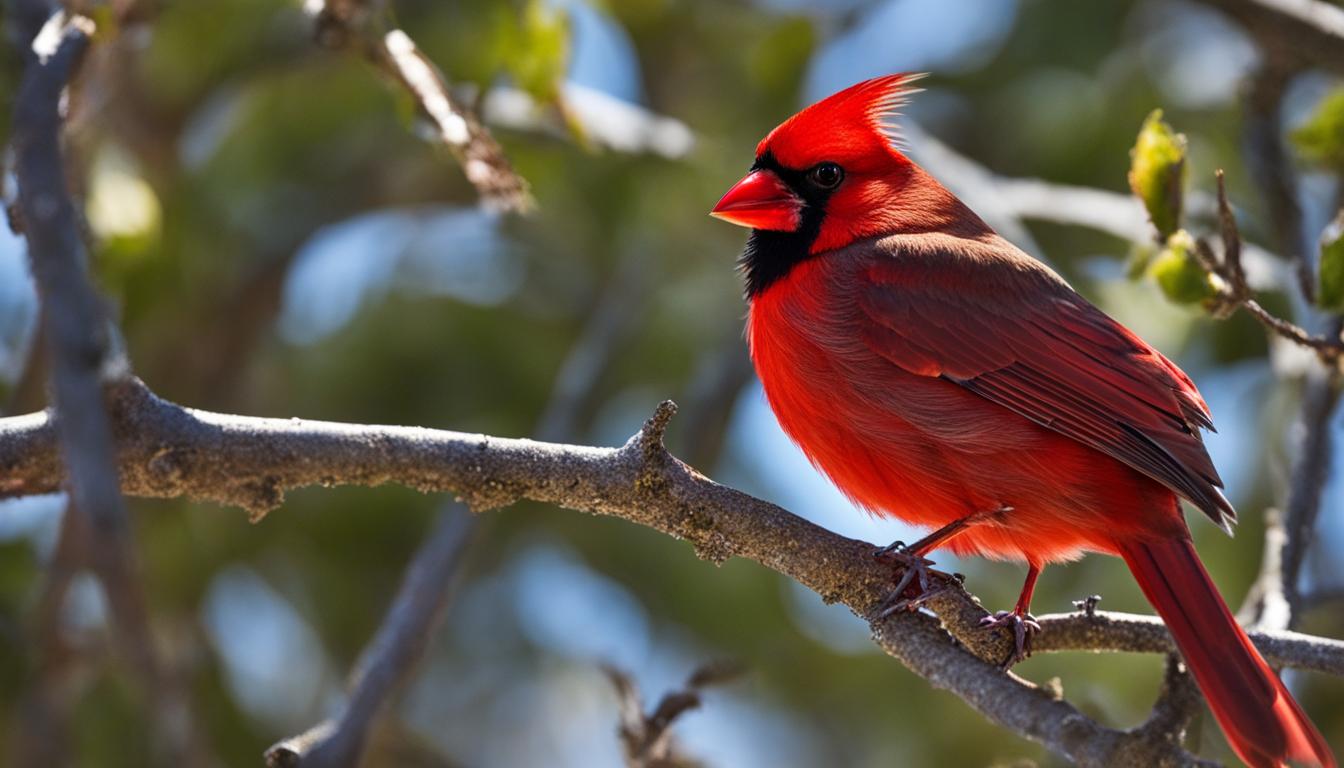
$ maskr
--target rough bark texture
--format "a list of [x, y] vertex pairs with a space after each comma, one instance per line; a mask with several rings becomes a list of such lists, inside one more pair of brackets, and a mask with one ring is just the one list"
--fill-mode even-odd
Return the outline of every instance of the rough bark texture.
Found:
[[[426, 492], [452, 492], [477, 511], [492, 510], [525, 498], [584, 512], [620, 517], [690, 542], [699, 556], [719, 563], [734, 555], [752, 559], [867, 617], [886, 598], [893, 575], [872, 556], [872, 544], [839, 536], [774, 505], [713, 482], [665, 451], [661, 438], [676, 408], [664, 402], [640, 432], [617, 449], [567, 445], [411, 427], [373, 426], [225, 415], [183, 408], [156, 397], [136, 379], [110, 386], [107, 395], [123, 492], [135, 496], [182, 497], [244, 508], [257, 520], [281, 503], [285, 490], [308, 486], [400, 484]], [[980, 631], [976, 625], [987, 613], [959, 585], [930, 601], [935, 614], [903, 613], [872, 623], [875, 643], [935, 686], [954, 692], [992, 720], [1084, 765], [1199, 764], [1160, 729], [1113, 730], [1102, 726], [1050, 692], [994, 668], [1011, 648], [1007, 634]], [[1169, 652], [1174, 646], [1157, 619], [1098, 612], [1043, 617], [1038, 652], [1065, 650]], [[55, 427], [47, 413], [0, 419], [0, 470], [5, 495], [57, 492], [64, 480]], [[1344, 644], [1285, 631], [1254, 636], [1272, 663], [1338, 673], [1344, 670]]]

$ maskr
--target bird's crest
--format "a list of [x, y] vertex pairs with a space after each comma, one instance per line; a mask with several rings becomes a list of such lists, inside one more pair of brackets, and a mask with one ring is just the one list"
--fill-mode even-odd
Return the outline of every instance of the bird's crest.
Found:
[[758, 157], [769, 152], [787, 166], [805, 165], [813, 155], [823, 154], [837, 160], [873, 151], [874, 146], [903, 149], [897, 120], [902, 106], [908, 102], [910, 96], [921, 91], [911, 85], [923, 77], [925, 73], [899, 73], [866, 80], [834, 94], [804, 109], [773, 130], [757, 147]]

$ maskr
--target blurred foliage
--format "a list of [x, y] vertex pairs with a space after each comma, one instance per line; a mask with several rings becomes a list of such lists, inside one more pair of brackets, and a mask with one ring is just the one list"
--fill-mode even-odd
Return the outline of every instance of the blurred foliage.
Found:
[[558, 99], [567, 68], [571, 30], [566, 15], [545, 0], [526, 0], [520, 13], [504, 2], [497, 6], [498, 17], [495, 25], [496, 53], [501, 69], [512, 77], [514, 83], [540, 101], [549, 102]]
[[[489, 223], [500, 239], [484, 263], [511, 277], [498, 292], [473, 296], [441, 290], [403, 254], [418, 249], [450, 265], [465, 249], [452, 233], [374, 237], [328, 250], [317, 308], [343, 305], [351, 285], [394, 271], [335, 332], [300, 341], [281, 330], [294, 299], [287, 286], [323, 229], [372, 211], [471, 210], [475, 194], [451, 159], [406, 130], [404, 97], [359, 58], [320, 49], [295, 2], [240, 0], [226, 4], [154, 3], [93, 52], [72, 98], [72, 177], [87, 206], [99, 279], [119, 313], [136, 372], [162, 395], [191, 405], [265, 415], [421, 425], [512, 436], [533, 434], [567, 355], [611, 290], [631, 298], [609, 361], [581, 395], [566, 440], [610, 445], [625, 439], [664, 397], [683, 406], [668, 438], [672, 448], [727, 445], [688, 458], [711, 475], [812, 516], [842, 502], [794, 491], [773, 427], [748, 422], [724, 442], [725, 418], [759, 396], [750, 380], [713, 393], [718, 360], [743, 358], [741, 284], [732, 267], [744, 235], [705, 216], [715, 200], [750, 165], [756, 141], [804, 102], [818, 56], [880, 4], [634, 0], [543, 2], [397, 0], [394, 18], [455, 85], [484, 89], [507, 80], [549, 101], [566, 69], [630, 83], [646, 107], [687, 123], [698, 141], [685, 159], [594, 151], [553, 130], [496, 132], [540, 204], [533, 216]], [[428, 744], [452, 764], [510, 766], [550, 753], [556, 765], [607, 765], [616, 754], [616, 702], [596, 664], [613, 660], [655, 692], [709, 658], [742, 658], [750, 673], [677, 724], [688, 753], [713, 765], [754, 766], [743, 754], [789, 766], [1058, 764], [1035, 745], [1006, 733], [872, 649], [861, 629], [754, 563], [701, 563], [684, 544], [628, 524], [526, 504], [489, 516], [458, 599], [388, 732], [368, 764], [388, 765]], [[188, 681], [207, 744], [225, 765], [256, 765], [264, 747], [327, 714], [349, 667], [375, 628], [440, 500], [396, 488], [304, 490], [257, 526], [239, 512], [178, 501], [134, 501], [137, 535], [158, 638]], [[854, 50], [862, 66], [935, 70], [907, 112], [928, 131], [993, 171], [1124, 192], [1135, 125], [1158, 104], [1188, 136], [1190, 165], [1225, 169], [1248, 238], [1273, 229], [1240, 153], [1241, 110], [1234, 91], [1219, 99], [1180, 98], [1178, 75], [1200, 61], [1156, 59], [1151, 42], [1178, 15], [1191, 18], [1189, 48], [1225, 42], [1229, 33], [1196, 7], [1134, 0], [1020, 0], [1000, 42], [940, 59], [917, 59], [906, 49]], [[1260, 509], [1278, 500], [1297, 388], [1274, 381], [1263, 332], [1243, 315], [1221, 324], [1170, 306], [1162, 291], [1200, 292], [1187, 260], [1170, 247], [1152, 265], [1157, 281], [1125, 282], [1120, 262], [1132, 245], [1083, 227], [1032, 223], [1041, 254], [1088, 296], [1182, 363], [1211, 397], [1219, 427], [1239, 441], [1217, 453], [1245, 522], [1235, 540], [1192, 520], [1207, 565], [1235, 607], [1260, 559]], [[28, 635], [55, 519], [0, 545], [0, 744], [18, 742], [24, 694], [42, 659]], [[93, 653], [74, 680], [81, 765], [142, 765], [154, 758], [140, 694], [119, 663]], [[1146, 716], [1161, 674], [1157, 656], [1052, 655], [1031, 659], [1017, 670], [1034, 681], [1059, 676], [1069, 699], [1104, 722], [1128, 728]], [[1038, 612], [1069, 610], [1071, 599], [1100, 592], [1106, 609], [1149, 612], [1122, 563], [1095, 556], [1045, 573], [1036, 595]], [[1162, 232], [1178, 229], [1182, 143], [1152, 117], [1134, 157], [1141, 191]], [[281, 659], [272, 680], [241, 679], [225, 639], [242, 635], [256, 665], [304, 635], [275, 636], [274, 602], [293, 614], [315, 639]], [[1302, 701], [1335, 744], [1344, 742], [1344, 692], [1336, 679], [1297, 675]], [[958, 562], [987, 606], [1010, 605], [1023, 573], [1016, 564]], [[220, 609], [234, 573], [254, 574], [275, 594], [240, 616]], [[1325, 163], [1328, 128], [1325, 106], [1294, 135], [1306, 161]], [[560, 553], [595, 581], [527, 579], [539, 553]], [[5, 126], [19, 62], [6, 50], [0, 80]], [[1313, 631], [1344, 635], [1344, 618], [1324, 611], [1312, 616]], [[597, 61], [588, 58], [597, 44], [634, 54]], [[1337, 563], [1313, 562], [1315, 579], [1338, 579]], [[1210, 755], [1229, 755], [1206, 722]], [[1265, 305], [1288, 313], [1288, 295], [1272, 294]], [[913, 16], [941, 4], [905, 3]], [[846, 506], [827, 520], [862, 516]], [[616, 278], [633, 261], [635, 281]]]
[[1321, 99], [1308, 119], [1291, 133], [1292, 140], [1305, 160], [1335, 170], [1344, 169], [1344, 89], [1337, 89]]
[[1337, 217], [1322, 235], [1318, 268], [1317, 302], [1322, 308], [1338, 312], [1344, 312], [1344, 217]]

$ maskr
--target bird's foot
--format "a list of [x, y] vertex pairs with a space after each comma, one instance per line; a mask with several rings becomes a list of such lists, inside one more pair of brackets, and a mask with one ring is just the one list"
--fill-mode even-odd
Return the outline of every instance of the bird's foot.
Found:
[[1004, 628], [1010, 630], [1014, 639], [1014, 650], [998, 665], [1005, 671], [1031, 655], [1033, 637], [1041, 631], [1041, 626], [1031, 614], [1017, 611], [1000, 611], [990, 616], [984, 617], [980, 622], [980, 627], [987, 629]]
[[885, 563], [892, 565], [899, 575], [891, 592], [880, 605], [875, 615], [876, 620], [884, 619], [900, 611], [914, 611], [926, 604], [931, 599], [952, 589], [951, 582], [961, 580], [959, 574], [951, 574], [933, 569], [933, 561], [909, 549], [902, 542], [898, 541], [876, 551], [874, 557]]

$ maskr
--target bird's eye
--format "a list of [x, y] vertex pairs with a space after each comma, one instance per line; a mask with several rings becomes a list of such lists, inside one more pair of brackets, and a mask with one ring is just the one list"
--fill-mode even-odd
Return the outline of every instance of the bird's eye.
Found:
[[810, 182], [817, 187], [823, 189], [833, 189], [838, 186], [844, 177], [844, 171], [840, 166], [832, 162], [824, 162], [815, 166], [808, 171], [807, 176]]

